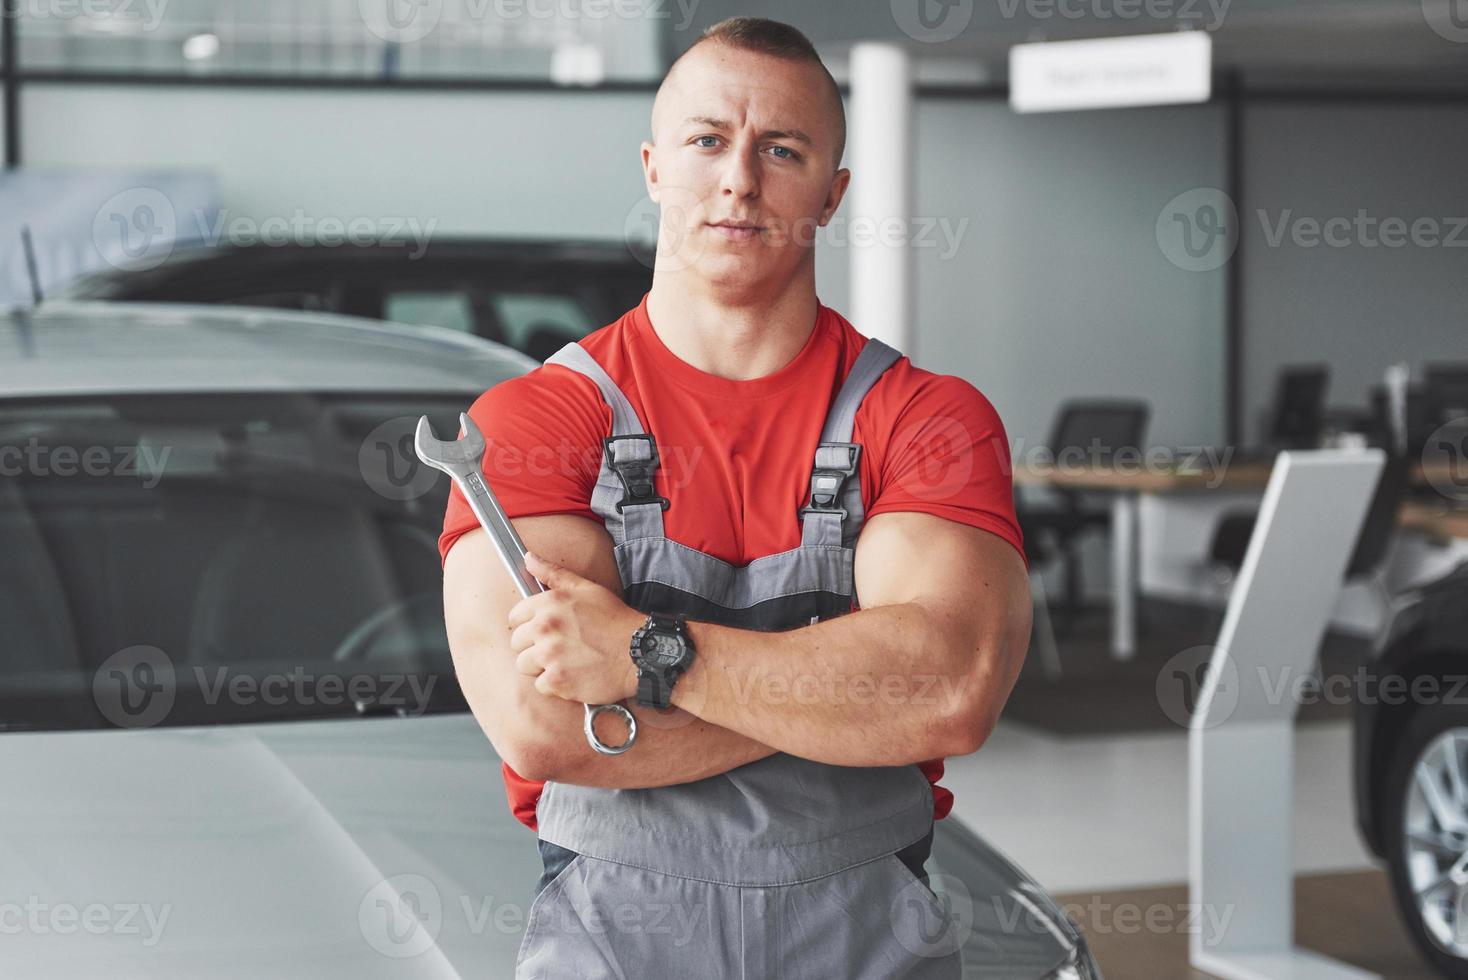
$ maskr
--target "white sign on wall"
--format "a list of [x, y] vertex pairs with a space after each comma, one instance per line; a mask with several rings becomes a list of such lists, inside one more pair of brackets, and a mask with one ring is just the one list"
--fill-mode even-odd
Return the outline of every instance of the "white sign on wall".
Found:
[[1144, 36], [1019, 44], [1010, 48], [1009, 77], [1011, 107], [1018, 113], [1205, 102], [1211, 97], [1211, 36], [1205, 31], [1184, 31]]

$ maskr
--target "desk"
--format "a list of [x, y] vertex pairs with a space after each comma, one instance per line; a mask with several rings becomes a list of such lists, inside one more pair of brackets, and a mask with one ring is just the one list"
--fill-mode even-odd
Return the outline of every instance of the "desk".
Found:
[[[1222, 458], [1216, 466], [1205, 456], [1190, 460], [1183, 453], [1183, 459], [1159, 466], [1139, 459], [1127, 465], [1056, 464], [1038, 465], [1015, 460], [1012, 472], [1015, 486], [1037, 486], [1110, 494], [1112, 593], [1112, 652], [1114, 659], [1129, 660], [1136, 652], [1137, 559], [1140, 497], [1144, 496], [1220, 492], [1262, 494], [1273, 468], [1273, 461], [1250, 460], [1233, 464]], [[1414, 511], [1416, 524], [1408, 524], [1404, 515], [1403, 526], [1419, 530], [1461, 529], [1468, 518], [1457, 514], [1434, 518]], [[1413, 486], [1442, 485], [1448, 474], [1447, 462], [1414, 465], [1410, 477]], [[1452, 537], [1468, 537], [1468, 534], [1452, 533]]]
[[1403, 507], [1398, 518], [1400, 528], [1422, 532], [1442, 540], [1459, 539], [1468, 539], [1468, 510], [1462, 507], [1455, 509], [1446, 506], [1410, 500]]

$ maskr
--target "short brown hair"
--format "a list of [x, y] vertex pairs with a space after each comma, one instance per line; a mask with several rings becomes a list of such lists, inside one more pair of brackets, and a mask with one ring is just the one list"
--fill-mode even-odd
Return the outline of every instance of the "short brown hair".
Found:
[[670, 66], [665, 78], [671, 75], [678, 62], [701, 43], [716, 41], [737, 49], [759, 53], [794, 61], [814, 64], [820, 68], [836, 107], [837, 120], [834, 164], [839, 167], [843, 156], [846, 139], [846, 124], [844, 106], [839, 87], [822, 61], [812, 42], [797, 28], [779, 21], [757, 17], [738, 16], [725, 19], [708, 27]]

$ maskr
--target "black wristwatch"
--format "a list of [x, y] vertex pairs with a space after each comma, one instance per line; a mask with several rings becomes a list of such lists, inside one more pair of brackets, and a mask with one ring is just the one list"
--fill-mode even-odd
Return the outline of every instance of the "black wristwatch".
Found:
[[695, 650], [682, 615], [666, 615], [654, 612], [633, 635], [630, 647], [631, 657], [638, 670], [637, 704], [662, 710], [671, 707], [671, 694], [674, 683], [692, 664]]

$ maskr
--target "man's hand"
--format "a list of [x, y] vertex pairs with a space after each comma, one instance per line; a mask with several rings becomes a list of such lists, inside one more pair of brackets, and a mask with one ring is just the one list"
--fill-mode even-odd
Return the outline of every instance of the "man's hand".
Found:
[[636, 695], [638, 674], [630, 655], [630, 639], [646, 618], [602, 585], [527, 552], [526, 563], [528, 571], [546, 587], [546, 591], [521, 599], [508, 612], [507, 625], [511, 629], [510, 648], [516, 655], [517, 672], [535, 678], [534, 687], [540, 693], [587, 704], [614, 703]]
[[[639, 720], [638, 739], [632, 751], [610, 757], [592, 751], [582, 733], [584, 710], [580, 704], [538, 692], [534, 679], [516, 672], [506, 622], [510, 609], [522, 600], [485, 530], [475, 527], [458, 540], [446, 556], [444, 584], [445, 619], [457, 678], [478, 722], [502, 758], [523, 778], [614, 788], [643, 788], [684, 783], [722, 773], [773, 754], [770, 746], [675, 709], [666, 712], [630, 707]], [[526, 547], [619, 597], [621, 585], [610, 536], [599, 522], [579, 516], [554, 514], [511, 519]], [[619, 741], [625, 728], [618, 722], [602, 727], [605, 740]], [[630, 634], [644, 619], [638, 612], [636, 624], [628, 626], [620, 655], [629, 663]], [[539, 570], [554, 579], [554, 571]]]

